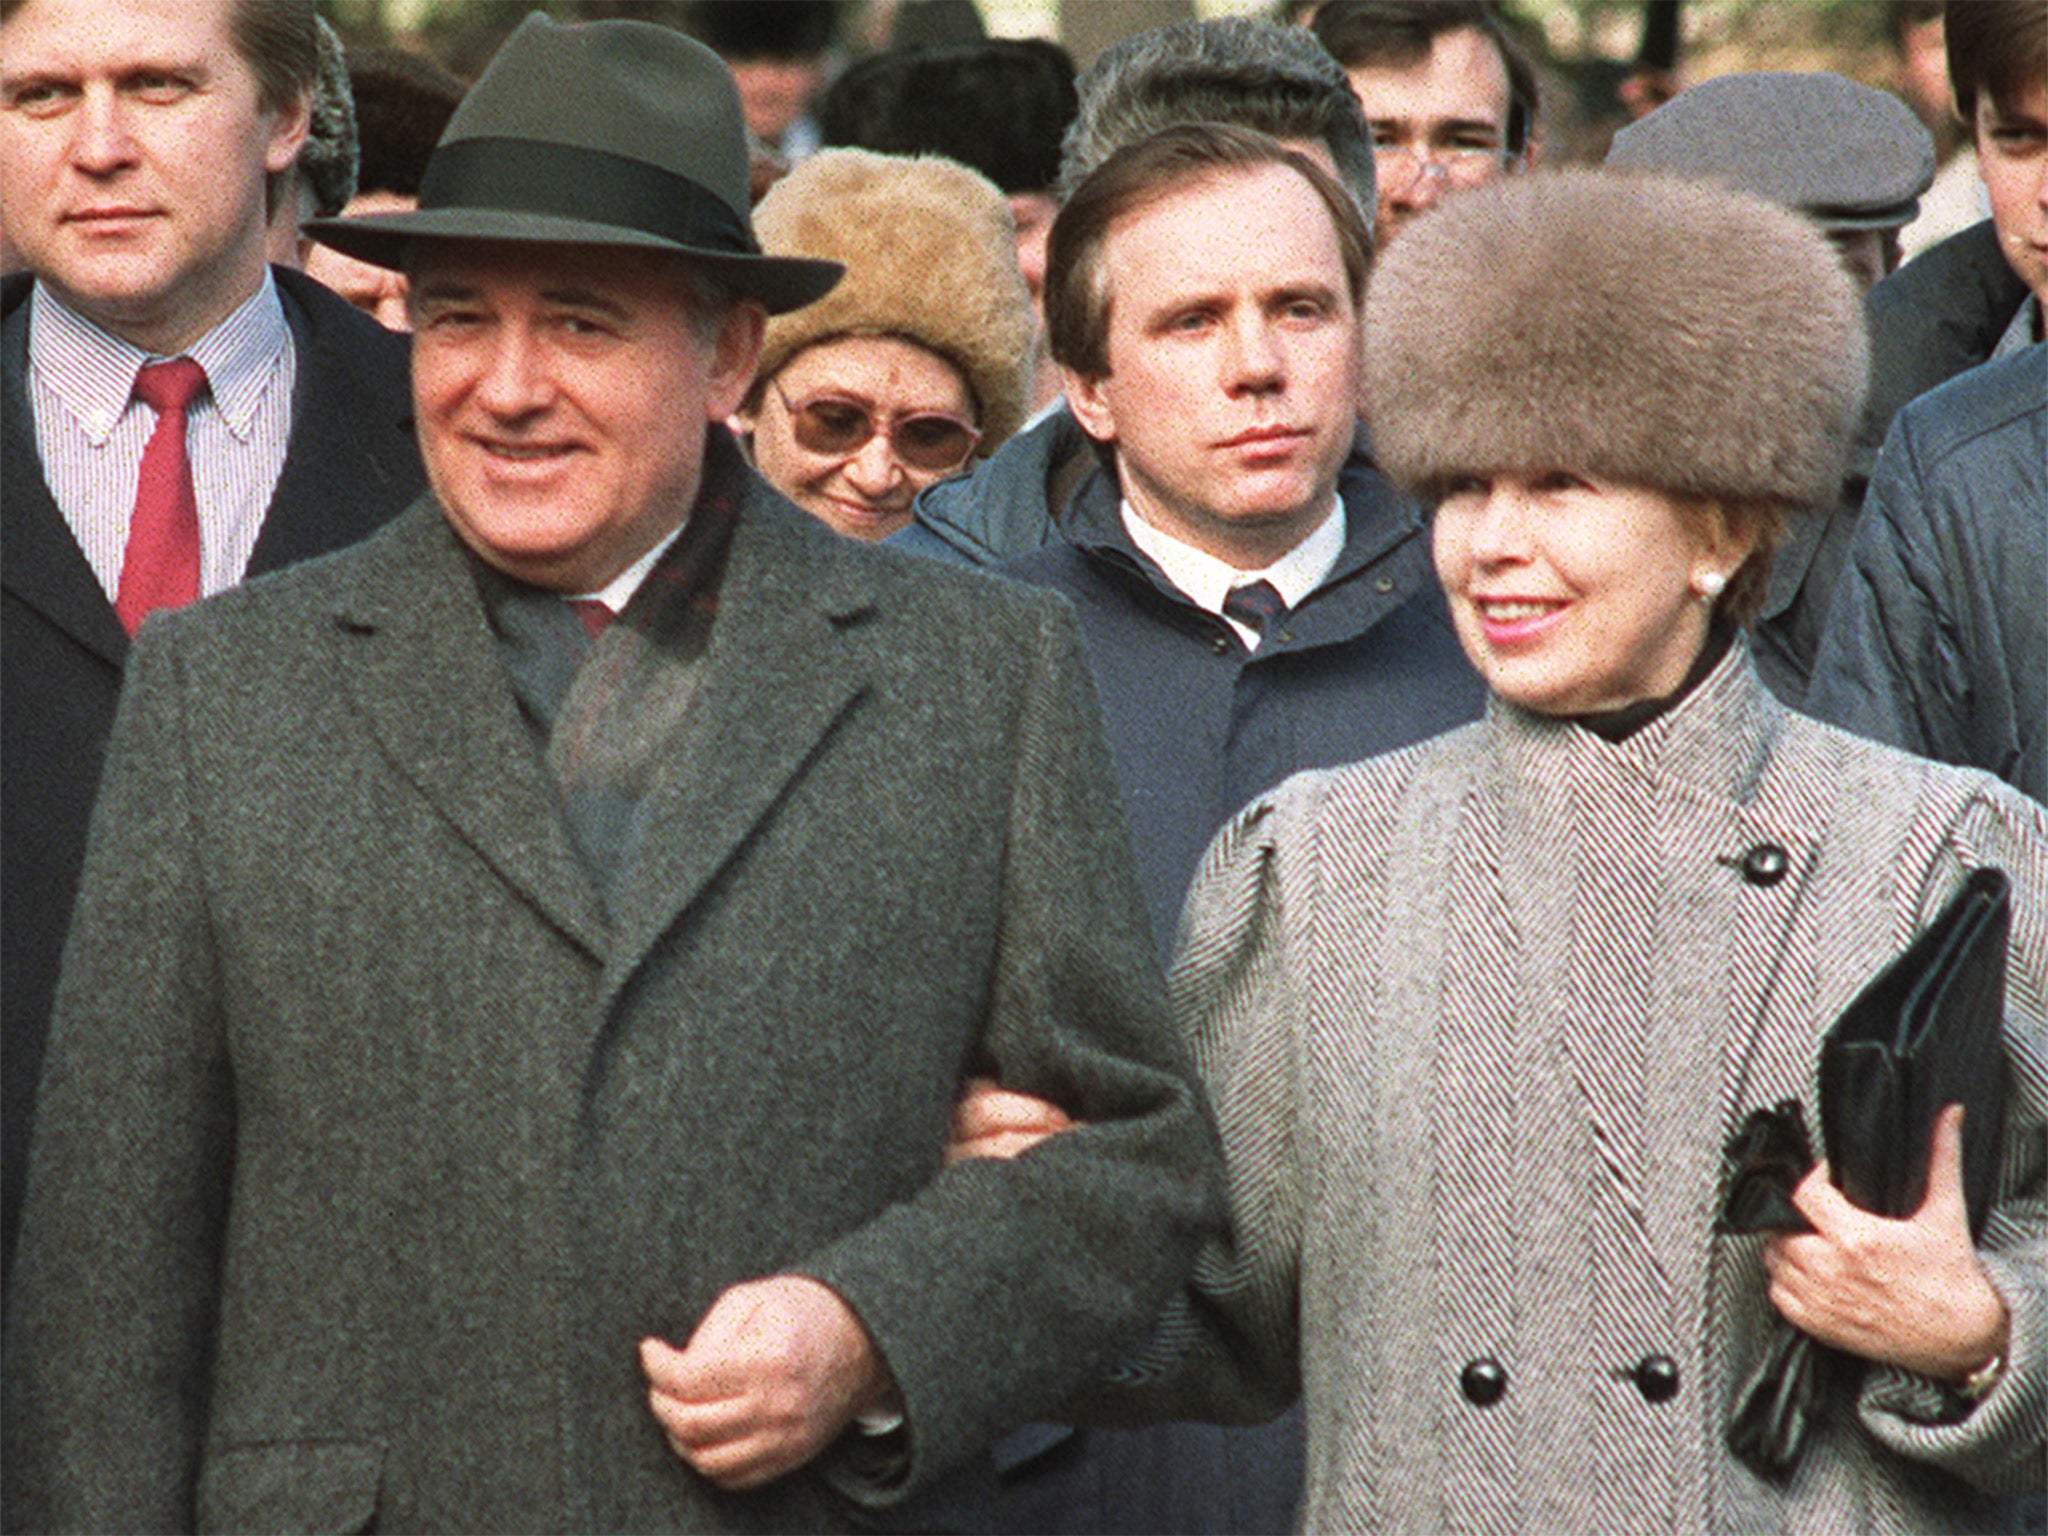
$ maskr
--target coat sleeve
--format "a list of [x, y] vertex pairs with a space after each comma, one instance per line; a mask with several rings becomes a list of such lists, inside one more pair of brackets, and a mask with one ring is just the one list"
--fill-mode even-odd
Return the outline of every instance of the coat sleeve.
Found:
[[1067, 1396], [1137, 1343], [1181, 1281], [1196, 1243], [1218, 1221], [1215, 1150], [1183, 1052], [1173, 1032], [1075, 621], [1064, 605], [1034, 596], [1024, 610], [1035, 630], [1018, 637], [1032, 658], [1013, 727], [1001, 904], [978, 1066], [1008, 1085], [1057, 1100], [1086, 1125], [1013, 1159], [966, 1162], [796, 1267], [845, 1296], [869, 1331], [904, 1396], [910, 1455], [901, 1479], [885, 1487], [839, 1478], [843, 1492], [869, 1503], [891, 1500], [977, 1453], [1015, 1423], [1049, 1416]]
[[1309, 974], [1302, 939], [1312, 872], [1315, 775], [1305, 775], [1249, 806], [1218, 834], [1203, 860], [1184, 910], [1170, 992], [1177, 1021], [1191, 1046], [1224, 1148], [1228, 1223], [1199, 1252], [1189, 1284], [1167, 1312], [1144, 1350], [1128, 1358], [1074, 1409], [1084, 1421], [1110, 1424], [1192, 1416], [1237, 1423], [1266, 1419], [1284, 1409], [1299, 1394], [1298, 1283], [1304, 1227], [1299, 1104], [1299, 1043], [1303, 1037]]
[[1937, 1466], [1992, 1493], [2040, 1492], [2048, 1462], [2048, 810], [2000, 786], [1970, 803], [1951, 833], [1950, 844], [1963, 866], [1999, 866], [2012, 878], [2015, 899], [2008, 957], [2006, 1044], [2009, 1071], [2005, 1154], [1999, 1189], [1980, 1246], [1980, 1260], [2010, 1310], [2011, 1332], [2005, 1375], [1982, 1401], [1966, 1413], [1940, 1385], [1895, 1368], [1869, 1371], [1857, 1408], [1865, 1429], [1896, 1452]]
[[190, 1529], [217, 1308], [234, 1116], [201, 868], [202, 842], [183, 731], [180, 672], [162, 623], [150, 625], [130, 658], [56, 1002], [8, 1323], [5, 1508], [10, 1529], [148, 1531]]

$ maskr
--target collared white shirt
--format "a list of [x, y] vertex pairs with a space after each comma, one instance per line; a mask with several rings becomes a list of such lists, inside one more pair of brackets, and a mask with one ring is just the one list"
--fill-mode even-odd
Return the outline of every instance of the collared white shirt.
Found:
[[1266, 580], [1291, 610], [1327, 579], [1343, 549], [1347, 523], [1341, 500], [1333, 490], [1328, 511], [1316, 528], [1281, 559], [1260, 570], [1241, 570], [1156, 528], [1138, 515], [1127, 498], [1121, 502], [1120, 513], [1128, 535], [1139, 550], [1159, 566], [1171, 584], [1199, 608], [1225, 618], [1249, 650], [1258, 647], [1259, 632], [1223, 613], [1224, 600], [1233, 588]]
[[[145, 363], [163, 359], [122, 340], [66, 307], [38, 282], [30, 302], [28, 391], [46, 484], [110, 602], [117, 595], [143, 451], [155, 429], [157, 412], [133, 396], [136, 374]], [[209, 382], [187, 414], [187, 443], [201, 528], [201, 594], [207, 596], [235, 585], [245, 573], [282, 469], [289, 440], [297, 355], [273, 277], [266, 268], [259, 291], [184, 353], [202, 366]]]

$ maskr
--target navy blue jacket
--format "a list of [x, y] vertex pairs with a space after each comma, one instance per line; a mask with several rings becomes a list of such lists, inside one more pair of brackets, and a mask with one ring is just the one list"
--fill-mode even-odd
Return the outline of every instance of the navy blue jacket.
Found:
[[919, 494], [912, 521], [886, 542], [914, 553], [974, 567], [997, 567], [1039, 548], [1055, 538], [1053, 508], [1065, 506], [1081, 482], [1097, 466], [1096, 449], [1062, 402], [1007, 442], [969, 474], [936, 483]]
[[1248, 652], [1226, 621], [1194, 606], [1130, 541], [1119, 516], [1117, 485], [1100, 469], [1088, 476], [1062, 519], [1055, 541], [1005, 567], [1011, 575], [1064, 593], [1079, 613], [1131, 822], [1141, 877], [1164, 953], [1169, 952], [1183, 897], [1210, 838], [1240, 806], [1296, 771], [1360, 759], [1410, 744], [1477, 718], [1485, 689], [1459, 647], [1430, 562], [1423, 515], [1390, 487], [1362, 454], [1354, 454], [1339, 481], [1346, 514], [1346, 540], [1330, 577], [1285, 617], [1256, 653]]

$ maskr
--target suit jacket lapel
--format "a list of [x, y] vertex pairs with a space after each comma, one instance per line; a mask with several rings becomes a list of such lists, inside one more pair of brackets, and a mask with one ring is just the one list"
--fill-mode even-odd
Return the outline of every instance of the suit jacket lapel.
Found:
[[47, 487], [37, 449], [26, 382], [28, 301], [23, 278], [20, 292], [11, 289], [0, 353], [0, 504], [6, 511], [0, 522], [0, 578], [9, 592], [117, 670], [124, 664], [129, 640]]
[[600, 960], [607, 951], [606, 925], [594, 887], [568, 836], [552, 785], [512, 694], [465, 558], [431, 498], [423, 498], [365, 548], [371, 557], [355, 590], [341, 600], [335, 617], [353, 649], [342, 679], [389, 760], [457, 829], [461, 837], [566, 936]]
[[853, 623], [874, 608], [873, 588], [850, 549], [756, 482], [742, 507], [720, 593], [703, 679], [681, 731], [671, 770], [649, 804], [638, 856], [615, 914], [608, 996], [621, 986], [658, 938], [693, 904], [797, 776], [827, 733], [869, 685], [870, 650]]

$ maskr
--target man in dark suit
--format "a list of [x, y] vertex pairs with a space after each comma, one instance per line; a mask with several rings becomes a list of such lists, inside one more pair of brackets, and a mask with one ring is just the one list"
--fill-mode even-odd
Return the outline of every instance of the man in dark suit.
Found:
[[[1171, 1032], [1073, 619], [1054, 598], [840, 541], [765, 487], [720, 424], [749, 383], [766, 316], [822, 294], [838, 268], [757, 254], [737, 93], [715, 56], [675, 32], [628, 21], [559, 28], [535, 16], [506, 44], [443, 135], [417, 211], [321, 225], [321, 238], [410, 272], [415, 410], [433, 494], [358, 547], [152, 624], [132, 661], [58, 1000], [11, 1313], [4, 1467], [9, 1518], [42, 1528], [837, 1529], [880, 1520], [979, 1527], [994, 1436], [1052, 1408], [1138, 1343], [1215, 1209], [1208, 1141]], [[968, 1072], [1053, 1098], [1088, 1126], [1013, 1161], [943, 1167], [952, 1105]]]
[[8, 277], [0, 298], [0, 717], [0, 1051], [4, 1051], [4, 1125], [0, 1125], [0, 1273], [11, 1270], [36, 1086], [93, 797], [130, 639], [116, 612], [142, 461], [158, 412], [130, 393], [139, 368], [150, 359], [196, 358], [212, 377], [189, 410], [187, 432], [201, 560], [185, 595], [201, 595], [357, 539], [412, 500], [424, 484], [406, 416], [405, 348], [298, 274], [265, 266], [265, 207], [304, 142], [315, 57], [312, 0], [198, 0], [108, 7], [91, 0], [25, 0], [0, 10], [0, 189], [9, 243], [28, 270]]

